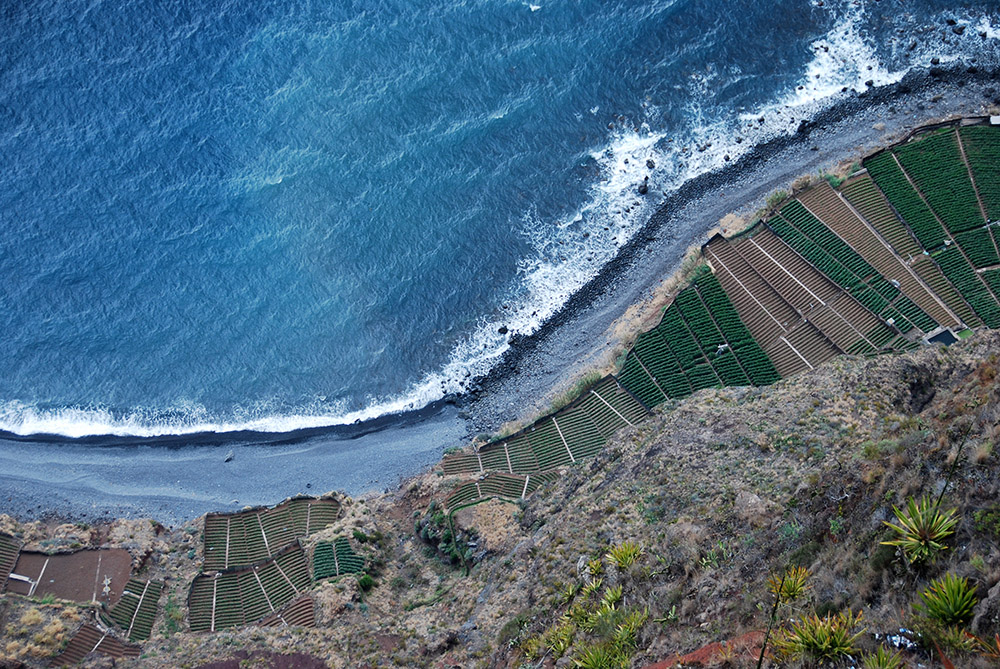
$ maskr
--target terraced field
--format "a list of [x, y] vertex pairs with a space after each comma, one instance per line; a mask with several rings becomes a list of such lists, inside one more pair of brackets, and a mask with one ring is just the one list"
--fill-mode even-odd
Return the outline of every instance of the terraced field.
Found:
[[961, 127], [959, 134], [961, 142], [972, 176], [977, 193], [984, 208], [986, 217], [993, 223], [1000, 222], [1000, 132], [995, 128], [983, 126]]
[[773, 215], [729, 239], [716, 234], [701, 250], [708, 264], [695, 272], [689, 284], [675, 296], [654, 328], [640, 334], [614, 377], [607, 377], [567, 408], [540, 419], [522, 431], [477, 449], [447, 455], [440, 464], [443, 475], [477, 477], [457, 484], [444, 504], [452, 509], [496, 497], [516, 500], [528, 494], [546, 476], [600, 451], [611, 432], [642, 419], [645, 409], [711, 387], [766, 384], [814, 367], [840, 354], [871, 355], [910, 350], [941, 329], [1000, 325], [1000, 128], [977, 125], [918, 132], [910, 140], [866, 158], [863, 169], [834, 190], [825, 180], [787, 201]]
[[156, 616], [158, 604], [164, 583], [133, 578], [127, 584], [120, 599], [106, 614], [102, 614], [102, 618], [106, 623], [115, 625], [122, 630], [130, 641], [137, 642], [145, 641], [149, 638]]
[[17, 561], [21, 546], [21, 542], [12, 536], [5, 534], [0, 534], [0, 592], [3, 592], [6, 588], [8, 578]]
[[453, 510], [486, 500], [496, 498], [514, 501], [525, 498], [546, 483], [556, 480], [559, 476], [558, 472], [547, 472], [542, 474], [520, 476], [500, 473], [490, 473], [479, 479], [461, 484], [455, 487], [446, 499], [444, 504], [447, 509]]
[[210, 631], [253, 623], [273, 614], [280, 613], [283, 608], [311, 588], [312, 584], [305, 552], [297, 543], [263, 563], [246, 569], [197, 576], [192, 584], [188, 600], [190, 626], [192, 631]]
[[274, 508], [241, 512], [233, 514], [209, 514], [205, 519], [204, 542], [204, 571], [222, 570], [252, 564], [268, 559], [300, 537], [304, 537], [324, 528], [339, 517], [341, 510], [340, 503], [332, 499], [299, 498], [290, 500]]
[[364, 570], [364, 559], [355, 553], [346, 537], [338, 537], [332, 542], [318, 542], [314, 548], [312, 557], [313, 571], [313, 579], [317, 581], [327, 578], [334, 578], [348, 574], [359, 573]]
[[90, 624], [84, 624], [77, 631], [60, 654], [53, 659], [49, 665], [54, 667], [69, 666], [77, 664], [93, 653], [99, 653], [115, 660], [130, 657], [138, 657], [142, 651], [140, 646], [125, 643], [104, 631]]
[[[1000, 243], [994, 217], [998, 212], [998, 170], [996, 159], [1000, 152], [1000, 128], [984, 125], [968, 127], [946, 127], [916, 134], [908, 141], [867, 158], [863, 164], [898, 216], [895, 226], [909, 229], [919, 243], [921, 253], [928, 255], [950, 285], [946, 286], [936, 277], [925, 276], [928, 285], [937, 284], [943, 292], [938, 296], [971, 327], [983, 323], [992, 328], [1000, 327], [1000, 294], [978, 271], [1000, 267]], [[885, 236], [896, 235], [909, 253], [913, 252], [896, 231]], [[956, 304], [955, 292], [966, 305]], [[924, 262], [922, 270], [928, 272], [929, 265]], [[975, 317], [967, 315], [970, 308]]]
[[[639, 335], [617, 371], [584, 389], [575, 400], [513, 434], [441, 459], [441, 474], [458, 478], [443, 504], [450, 511], [491, 499], [520, 500], [600, 451], [615, 432], [644, 421], [651, 407], [710, 387], [764, 385], [814, 367], [839, 354], [873, 355], [912, 349], [943, 329], [1000, 325], [1000, 128], [981, 125], [942, 128], [866, 158], [863, 169], [834, 190], [825, 181], [785, 202], [776, 213], [733, 238], [714, 236], [701, 248], [705, 262], [665, 308], [658, 325]], [[318, 542], [307, 552], [299, 541], [339, 519], [341, 507], [335, 499], [293, 499], [274, 508], [207, 516], [204, 534], [204, 571], [192, 583], [187, 604], [191, 631], [212, 631], [249, 624], [315, 626], [315, 603], [308, 593], [316, 581], [363, 572], [366, 565], [346, 537]], [[134, 578], [125, 587], [121, 599], [101, 616], [135, 642], [150, 638], [163, 584]], [[93, 650], [117, 657], [136, 655], [140, 650], [99, 628], [84, 625], [56, 663], [74, 663]], [[20, 542], [0, 534], [0, 576], [6, 579], [19, 554]]]
[[635, 424], [644, 418], [648, 409], [610, 375], [588, 388], [570, 405], [537, 421], [511, 436], [495, 440], [474, 451], [449, 454], [442, 459], [440, 466], [445, 475], [482, 474], [489, 472], [504, 472], [513, 475], [537, 474], [575, 463], [598, 452], [612, 434], [623, 426]]
[[706, 387], [736, 385], [762, 385], [771, 383], [779, 378], [776, 370], [741, 320], [718, 280], [704, 266], [697, 274], [689, 287], [680, 292], [664, 313], [659, 324], [651, 330], [641, 334], [627, 356], [618, 376], [620, 382], [647, 405], [652, 407], [669, 399], [679, 399]]

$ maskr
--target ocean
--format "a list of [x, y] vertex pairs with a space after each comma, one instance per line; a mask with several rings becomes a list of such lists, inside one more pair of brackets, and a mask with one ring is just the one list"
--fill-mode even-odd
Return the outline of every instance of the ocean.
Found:
[[6, 3], [0, 35], [0, 383], [0, 435], [138, 438], [233, 432], [281, 433], [348, 424], [415, 409], [466, 390], [473, 379], [491, 371], [516, 336], [532, 334], [626, 245], [666, 196], [699, 175], [719, 168], [845, 98], [898, 81], [910, 71], [940, 65], [995, 65], [1000, 48], [1000, 10], [996, 2], [784, 0], [733, 3], [720, 0], [536, 0], [196, 3], [49, 2]]

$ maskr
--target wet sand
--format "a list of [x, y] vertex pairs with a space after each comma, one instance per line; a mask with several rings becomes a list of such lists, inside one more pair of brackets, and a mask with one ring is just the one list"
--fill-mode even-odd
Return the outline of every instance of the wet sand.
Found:
[[208, 511], [232, 511], [247, 505], [274, 504], [291, 495], [342, 491], [354, 495], [392, 488], [435, 463], [445, 448], [463, 445], [475, 433], [495, 430], [506, 421], [522, 420], [540, 411], [548, 397], [621, 346], [613, 334], [614, 325], [630, 305], [649, 299], [661, 282], [676, 271], [687, 247], [707, 241], [707, 235], [728, 212], [750, 216], [774, 190], [788, 187], [795, 178], [863, 156], [867, 152], [896, 140], [912, 128], [947, 115], [980, 115], [997, 97], [995, 73], [911, 73], [902, 82], [847, 99], [822, 113], [808, 130], [761, 145], [731, 165], [688, 182], [666, 200], [649, 222], [609, 265], [536, 334], [518, 340], [494, 371], [476, 383], [472, 394], [402, 416], [388, 417], [356, 426], [283, 435], [200, 435], [155, 440], [0, 438], [0, 511], [25, 520], [51, 515], [80, 521], [114, 517], [153, 517], [167, 525], [181, 524]]

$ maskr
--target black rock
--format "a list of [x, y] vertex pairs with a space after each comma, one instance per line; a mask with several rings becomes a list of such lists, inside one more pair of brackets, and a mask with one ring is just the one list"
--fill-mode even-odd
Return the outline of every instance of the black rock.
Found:
[[506, 335], [509, 331], [508, 327], [504, 325], [503, 325], [498, 328], [498, 333], [502, 335]]
[[952, 32], [956, 35], [960, 35], [964, 34], [965, 30], [965, 26], [956, 26], [952, 28]]
[[946, 20], [947, 25], [951, 26], [955, 26], [958, 22], [954, 19], [950, 18]]
[[872, 80], [868, 80], [865, 82], [865, 86], [867, 87], [871, 87], [874, 85], [874, 81]]
[[648, 192], [648, 182], [644, 182], [639, 185], [638, 189], [638, 193], [641, 195], [646, 195]]
[[730, 161], [731, 159], [729, 154], [725, 154], [724, 157], [724, 161]]
[[651, 159], [647, 159], [646, 164], [647, 168], [650, 169], [654, 169], [655, 167], [655, 162]]
[[936, 57], [933, 57], [931, 60], [931, 64], [934, 65], [939, 65], [940, 63], [940, 58]]

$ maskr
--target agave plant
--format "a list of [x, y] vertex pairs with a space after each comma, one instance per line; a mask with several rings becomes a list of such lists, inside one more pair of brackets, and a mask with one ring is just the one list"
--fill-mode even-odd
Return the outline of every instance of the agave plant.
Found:
[[862, 661], [862, 665], [863, 669], [902, 669], [906, 666], [898, 651], [891, 651], [880, 645], [874, 653], [869, 653], [863, 656]]
[[639, 559], [643, 553], [643, 548], [639, 543], [629, 540], [627, 540], [616, 546], [613, 546], [608, 550], [607, 557], [616, 565], [618, 569], [623, 571], [627, 569]]
[[772, 574], [768, 580], [768, 588], [781, 604], [790, 602], [802, 597], [809, 588], [808, 580], [810, 573], [806, 568], [797, 566], [787, 569], [783, 576]]
[[776, 638], [775, 645], [782, 654], [792, 658], [808, 657], [817, 660], [832, 660], [848, 656], [855, 652], [855, 642], [864, 633], [864, 629], [851, 633], [861, 625], [862, 613], [854, 614], [849, 610], [834, 615], [828, 615], [822, 618], [816, 615], [808, 616], [800, 621], [795, 622]]
[[621, 585], [616, 585], [608, 588], [602, 598], [602, 604], [607, 604], [612, 607], [621, 601], [623, 596], [623, 589]]
[[553, 627], [546, 631], [542, 638], [542, 644], [552, 652], [555, 657], [560, 657], [567, 652], [572, 645], [573, 640], [576, 630], [571, 622], [563, 620]]
[[963, 626], [973, 617], [973, 610], [977, 602], [976, 589], [966, 578], [960, 578], [950, 573], [941, 578], [933, 580], [927, 590], [920, 593], [921, 602], [913, 607], [930, 619], [943, 625], [950, 626], [956, 625]]
[[616, 645], [622, 648], [630, 648], [635, 646], [638, 631], [645, 624], [649, 617], [648, 610], [640, 611], [636, 610], [629, 613], [621, 623], [616, 627], [613, 640]]
[[560, 604], [568, 604], [575, 598], [580, 589], [579, 583], [571, 583], [562, 588], [559, 593], [558, 600]]
[[574, 666], [583, 669], [612, 669], [627, 666], [628, 658], [623, 652], [612, 644], [602, 643], [595, 643], [581, 649], [574, 658]]
[[909, 562], [915, 564], [933, 560], [937, 552], [946, 549], [944, 540], [952, 534], [957, 523], [956, 510], [942, 511], [937, 503], [932, 502], [929, 496], [924, 495], [919, 502], [912, 497], [907, 500], [907, 506], [905, 511], [893, 506], [898, 525], [885, 521], [898, 537], [882, 544], [900, 547]]
[[596, 578], [589, 582], [581, 588], [580, 595], [584, 598], [588, 598], [602, 587], [603, 583], [603, 578]]

